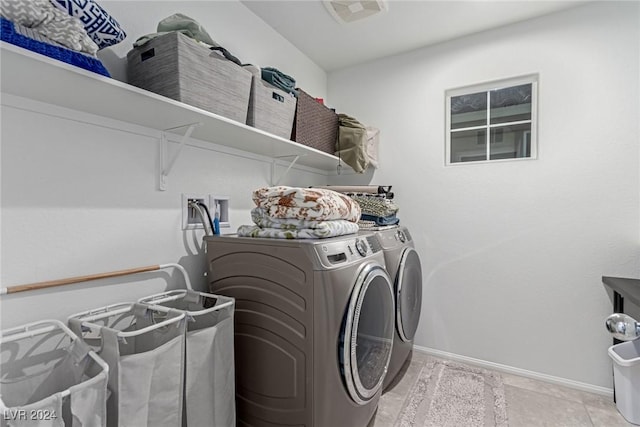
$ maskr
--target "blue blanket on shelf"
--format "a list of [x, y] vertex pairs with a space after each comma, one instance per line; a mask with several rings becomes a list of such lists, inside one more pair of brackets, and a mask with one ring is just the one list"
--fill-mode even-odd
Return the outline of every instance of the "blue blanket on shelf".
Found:
[[41, 41], [27, 36], [26, 34], [30, 34], [29, 29], [16, 24], [0, 16], [0, 40], [38, 53], [61, 61], [95, 73], [110, 77], [109, 72], [98, 58], [86, 55], [66, 48]]

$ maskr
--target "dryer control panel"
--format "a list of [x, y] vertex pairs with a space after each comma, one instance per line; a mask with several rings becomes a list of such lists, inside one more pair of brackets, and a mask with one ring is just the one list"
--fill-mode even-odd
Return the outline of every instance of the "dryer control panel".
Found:
[[378, 232], [378, 238], [381, 245], [385, 250], [391, 249], [406, 245], [412, 240], [411, 235], [406, 227], [397, 227], [399, 228], [390, 229]]

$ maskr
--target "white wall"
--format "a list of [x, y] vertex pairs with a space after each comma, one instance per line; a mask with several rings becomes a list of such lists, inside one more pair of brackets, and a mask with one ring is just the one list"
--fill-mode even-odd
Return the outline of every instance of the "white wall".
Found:
[[[2, 287], [163, 263], [178, 262], [187, 268], [196, 289], [206, 289], [206, 267], [201, 239], [202, 231], [181, 231], [181, 193], [230, 195], [232, 233], [242, 223], [250, 223], [251, 190], [269, 184], [271, 160], [232, 149], [195, 141], [184, 148], [169, 177], [167, 191], [157, 191], [158, 148], [157, 131], [50, 106], [3, 94], [1, 114], [1, 247], [0, 277]], [[158, 20], [179, 10], [199, 20], [214, 38], [246, 62], [275, 66], [295, 76], [303, 87], [311, 87], [323, 97], [327, 74], [238, 2], [180, 2], [179, 7], [170, 2], [115, 2], [103, 1], [104, 5], [128, 31], [129, 39], [101, 55], [109, 60], [110, 68], [115, 67], [137, 37], [154, 30]], [[181, 276], [173, 271], [158, 272], [4, 296], [0, 300], [0, 327], [5, 328], [44, 318], [65, 319], [69, 314], [118, 302], [129, 301], [170, 288], [183, 288]], [[326, 183], [326, 173], [296, 166], [282, 183], [301, 186]]]
[[[640, 272], [638, 101], [639, 45], [638, 4], [630, 2], [592, 5], [337, 72], [330, 75], [328, 96], [333, 106], [382, 129], [381, 168], [373, 174], [343, 176], [333, 180], [321, 173], [296, 168], [284, 183], [303, 185], [326, 182], [394, 184], [403, 224], [410, 226], [425, 268], [423, 315], [417, 339], [418, 345], [611, 388], [611, 371], [605, 348], [611, 343], [602, 325], [611, 308], [600, 275], [638, 276]], [[205, 289], [201, 233], [180, 230], [180, 193], [224, 193], [231, 196], [232, 230], [249, 219], [250, 191], [269, 182], [269, 160], [198, 142], [186, 147], [169, 179], [168, 192], [156, 191], [157, 142], [150, 130], [3, 96], [1, 115], [1, 284], [5, 286], [166, 262], [179, 262], [188, 268], [196, 288]], [[539, 160], [444, 168], [444, 89], [533, 72], [540, 73]], [[275, 66], [293, 76], [316, 97], [325, 95], [325, 73], [238, 2], [159, 2], [121, 2], [102, 0], [103, 5], [128, 29], [129, 39], [100, 55], [115, 76], [122, 78], [122, 60], [136, 37], [154, 30], [158, 20], [178, 10], [198, 19], [214, 38], [246, 62]], [[42, 318], [63, 318], [70, 313], [182, 286], [179, 276], [171, 271], [5, 296], [0, 301], [2, 328]]]
[[[601, 275], [640, 277], [639, 97], [640, 11], [637, 1], [589, 5], [329, 74], [329, 97], [339, 111], [347, 111], [363, 122], [381, 128], [381, 168], [373, 175], [373, 182], [394, 186], [402, 223], [410, 227], [423, 263], [424, 297], [416, 345], [598, 386], [612, 388], [612, 377], [607, 348], [612, 342], [602, 323], [613, 308], [601, 281]], [[539, 158], [535, 160], [444, 167], [445, 89], [539, 72]]]

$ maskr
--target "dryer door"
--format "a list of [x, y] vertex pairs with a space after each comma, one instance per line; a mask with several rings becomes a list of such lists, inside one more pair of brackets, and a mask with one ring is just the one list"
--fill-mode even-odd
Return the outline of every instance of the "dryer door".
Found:
[[391, 352], [394, 333], [394, 311], [393, 290], [391, 282], [384, 268], [377, 264], [372, 263], [365, 266], [359, 274], [351, 296], [345, 317], [343, 333], [344, 343], [342, 358], [344, 378], [350, 396], [357, 403], [363, 405], [367, 403], [381, 387], [387, 370]]
[[422, 295], [422, 274], [420, 260], [416, 251], [410, 247], [406, 247], [401, 256], [396, 279], [396, 320], [398, 332], [401, 339], [406, 342], [412, 341], [415, 335], [417, 329], [421, 311]]

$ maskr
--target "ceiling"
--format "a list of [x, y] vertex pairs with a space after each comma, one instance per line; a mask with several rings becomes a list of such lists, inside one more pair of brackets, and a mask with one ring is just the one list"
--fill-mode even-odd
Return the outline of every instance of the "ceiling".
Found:
[[347, 24], [337, 22], [327, 10], [320, 0], [240, 0], [243, 4], [326, 71], [332, 71], [386, 56], [392, 55], [463, 36], [581, 5], [585, 0], [545, 1], [535, 0], [472, 0], [468, 1], [454, 0], [391, 0], [387, 2], [388, 10], [365, 19]]

